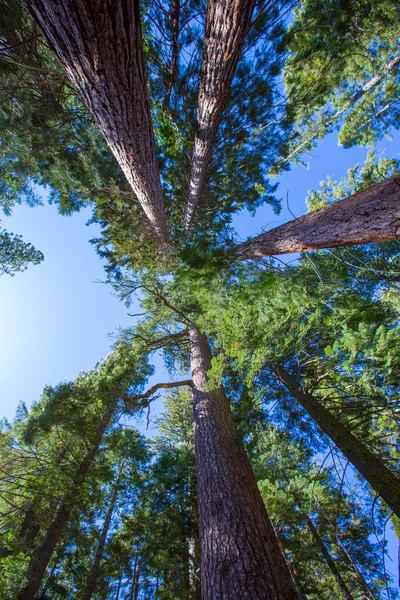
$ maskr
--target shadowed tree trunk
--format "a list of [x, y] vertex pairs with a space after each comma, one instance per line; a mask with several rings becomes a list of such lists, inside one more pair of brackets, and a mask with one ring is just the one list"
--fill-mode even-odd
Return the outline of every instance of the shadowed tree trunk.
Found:
[[370, 243], [392, 241], [399, 238], [400, 226], [400, 179], [394, 177], [344, 199], [328, 205], [266, 232], [235, 247], [231, 252], [232, 257], [237, 260], [244, 260], [282, 254]]
[[234, 75], [248, 30], [255, 0], [208, 0], [202, 63], [198, 96], [197, 117], [197, 128], [191, 160], [192, 166], [189, 187], [189, 191], [185, 217], [185, 230], [189, 231], [200, 196], [202, 187], [211, 157], [224, 106], [227, 100]]
[[100, 535], [93, 563], [90, 571], [85, 589], [83, 593], [82, 600], [90, 600], [94, 591], [101, 560], [103, 555], [104, 548], [114, 509], [117, 498], [121, 472], [120, 473], [114, 487], [106, 517]]
[[78, 501], [86, 476], [95, 457], [100, 444], [115, 407], [115, 402], [106, 413], [101, 421], [95, 438], [91, 447], [78, 467], [76, 474], [64, 499], [59, 506], [52, 521], [49, 526], [42, 542], [32, 556], [26, 577], [27, 581], [20, 589], [17, 596], [18, 600], [33, 600], [40, 587], [48, 565], [50, 561], [55, 548], [61, 536], [70, 516], [72, 510]]
[[171, 63], [169, 69], [169, 78], [168, 97], [170, 97], [172, 90], [173, 85], [175, 81], [178, 67], [179, 49], [179, 25], [181, 5], [180, 0], [170, 0], [170, 27], [172, 39], [172, 50]]
[[92, 115], [125, 175], [154, 230], [161, 245], [169, 248], [168, 237], [150, 108], [144, 59], [140, 15], [139, 0], [66, 0], [59, 2], [52, 0], [23, 0], [24, 4], [38, 24], [66, 72], [67, 76], [80, 94], [87, 108]]
[[210, 392], [206, 391], [207, 373], [211, 366], [211, 354], [206, 338], [194, 327], [189, 330], [192, 377], [193, 381], [194, 431], [198, 498], [201, 568], [201, 588], [203, 600], [262, 600], [294, 600], [297, 596], [278, 541], [262, 500], [247, 456], [233, 424], [229, 402], [221, 386]]
[[306, 514], [306, 521], [309, 528], [315, 541], [326, 561], [329, 567], [337, 582], [342, 596], [347, 600], [354, 600], [353, 596], [349, 590], [340, 573], [333, 558], [329, 552], [318, 532], [309, 516]]
[[359, 440], [328, 410], [308, 391], [302, 389], [296, 380], [282, 366], [276, 365], [271, 369], [289, 392], [301, 405], [316, 422], [320, 428], [322, 432], [326, 434], [350, 462], [368, 482], [373, 489], [377, 492], [396, 515], [400, 517], [400, 478], [390, 471], [378, 457], [373, 453]]

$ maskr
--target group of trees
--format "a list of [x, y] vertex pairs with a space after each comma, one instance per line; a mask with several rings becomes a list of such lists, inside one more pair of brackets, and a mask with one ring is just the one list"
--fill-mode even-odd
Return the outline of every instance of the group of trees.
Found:
[[[342, 145], [371, 144], [398, 126], [399, 78], [399, 7], [396, 1], [232, 0], [139, 2], [135, 0], [23, 0], [2, 0], [0, 14], [1, 192], [6, 214], [16, 202], [38, 203], [37, 185], [46, 185], [62, 213], [68, 214], [89, 203], [102, 234], [93, 243], [105, 262], [109, 281], [124, 302], [139, 298], [145, 314], [133, 327], [121, 332], [111, 354], [93, 370], [55, 388], [47, 388], [29, 413], [21, 406], [13, 426], [5, 423], [1, 434], [0, 589], [4, 598], [138, 598], [193, 599], [396, 598], [397, 594], [385, 569], [385, 531], [388, 520], [400, 527], [399, 436], [399, 264], [400, 186], [397, 160], [379, 159], [371, 152], [363, 169], [353, 168], [343, 182], [328, 181], [308, 198], [311, 213], [236, 245], [231, 225], [233, 213], [244, 207], [252, 211], [265, 202], [280, 210], [270, 175], [280, 173], [337, 126]], [[42, 259], [40, 252], [5, 230], [0, 236], [3, 273], [12, 273]], [[170, 389], [156, 439], [146, 442], [134, 427], [134, 420], [165, 387]], [[153, 352], [161, 352], [172, 378], [146, 388]], [[306, 251], [291, 268], [269, 257]]]

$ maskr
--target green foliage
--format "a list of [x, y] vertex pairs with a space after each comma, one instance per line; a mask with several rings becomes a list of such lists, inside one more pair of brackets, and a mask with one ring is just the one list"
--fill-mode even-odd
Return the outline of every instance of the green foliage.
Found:
[[359, 2], [322, 0], [303, 0], [294, 11], [295, 19], [288, 31], [287, 42], [289, 52], [285, 67], [285, 81], [288, 100], [287, 112], [289, 120], [295, 124], [294, 132], [288, 150], [283, 156], [290, 161], [299, 157], [303, 152], [308, 151], [329, 132], [339, 128], [339, 143], [347, 148], [358, 144], [371, 146], [384, 135], [389, 135], [391, 130], [398, 128], [399, 104], [399, 63], [398, 59], [399, 11], [398, 3], [392, 0], [363, 0]]

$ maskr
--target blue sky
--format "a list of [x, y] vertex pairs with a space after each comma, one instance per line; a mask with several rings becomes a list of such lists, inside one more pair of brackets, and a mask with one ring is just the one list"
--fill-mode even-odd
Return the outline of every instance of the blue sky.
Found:
[[[17, 404], [21, 399], [28, 405], [39, 398], [44, 385], [73, 379], [80, 371], [90, 369], [109, 352], [112, 341], [110, 335], [120, 327], [132, 325], [132, 318], [128, 316], [126, 307], [113, 295], [111, 287], [98, 282], [105, 279], [103, 265], [88, 241], [99, 233], [96, 225], [85, 226], [91, 214], [89, 209], [69, 217], [60, 217], [55, 206], [46, 205], [38, 207], [17, 206], [10, 217], [2, 217], [2, 224], [7, 230], [20, 234], [44, 253], [45, 259], [42, 263], [12, 277], [4, 276], [0, 278], [0, 355], [1, 359], [0, 382], [0, 417], [13, 418]], [[309, 189], [318, 189], [320, 181], [331, 175], [337, 180], [358, 162], [363, 163], [368, 152], [364, 147], [345, 150], [337, 145], [336, 137], [333, 133], [325, 139], [313, 153], [308, 169], [299, 166], [281, 177], [277, 195], [283, 198], [281, 215], [275, 215], [269, 206], [261, 207], [253, 218], [245, 210], [235, 217], [234, 224], [239, 235], [244, 238], [261, 232], [262, 228], [275, 226], [292, 218], [286, 206], [286, 194], [289, 194], [290, 209], [298, 217], [306, 212], [305, 199]], [[400, 157], [400, 134], [396, 134], [393, 141], [383, 140], [377, 148], [388, 157]], [[388, 569], [396, 574], [396, 540], [393, 533], [388, 533], [392, 563], [388, 561]], [[156, 360], [156, 374], [151, 383], [169, 378], [160, 360]], [[159, 401], [152, 410], [153, 416], [161, 410], [162, 405]]]

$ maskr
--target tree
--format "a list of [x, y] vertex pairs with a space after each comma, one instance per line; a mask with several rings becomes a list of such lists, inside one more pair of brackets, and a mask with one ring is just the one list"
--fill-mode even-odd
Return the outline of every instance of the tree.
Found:
[[[27, 6], [104, 137], [146, 215], [157, 250], [150, 243], [142, 244], [148, 230], [132, 207], [132, 196], [124, 196], [119, 188], [111, 205], [107, 197], [96, 198], [95, 217], [103, 226], [102, 237], [96, 242], [100, 254], [108, 260], [108, 273], [126, 295], [139, 290], [144, 294], [143, 305], [149, 314], [126, 342], [144, 354], [164, 347], [168, 365], [174, 364], [174, 351], [187, 368], [190, 351], [195, 429], [195, 442], [202, 565], [202, 596], [210, 599], [218, 588], [222, 597], [245, 597], [295, 598], [296, 591], [278, 541], [265, 509], [241, 440], [237, 439], [222, 378], [214, 377], [218, 365], [223, 372], [224, 355], [216, 353], [211, 379], [211, 345], [221, 343], [212, 314], [207, 278], [222, 266], [232, 212], [243, 206], [253, 209], [264, 200], [277, 204], [271, 195], [274, 189], [264, 173], [276, 163], [277, 149], [285, 151], [287, 124], [275, 102], [281, 96], [274, 82], [282, 62], [283, 16], [291, 3], [257, 3], [257, 17], [251, 22], [252, 2], [234, 4], [235, 10], [245, 7], [242, 13], [223, 11], [225, 24], [231, 25], [238, 38], [219, 37], [218, 4], [211, 2], [206, 16], [200, 3], [188, 2], [186, 35], [180, 36], [180, 10], [172, 6], [173, 19], [172, 47], [167, 40], [168, 63], [154, 51], [161, 45], [171, 11], [156, 6], [166, 17], [153, 21], [154, 7], [145, 12], [144, 21], [149, 66], [155, 68], [147, 84], [140, 12], [137, 0], [115, 4], [107, 0], [70, 0], [60, 8], [50, 1], [25, 0]], [[205, 200], [191, 239], [185, 241], [182, 199], [185, 179], [193, 182], [187, 226], [201, 190]], [[244, 271], [248, 282], [254, 275], [252, 269], [237, 267], [217, 275], [212, 283], [214, 287], [222, 283], [232, 287]], [[124, 405], [147, 406], [156, 389], [170, 384], [158, 384], [144, 394], [123, 393]], [[338, 231], [331, 222], [325, 244], [338, 236], [346, 244], [361, 240], [352, 231], [345, 239], [346, 219]], [[129, 560], [113, 569], [118, 593], [124, 588], [124, 576], [130, 566]], [[199, 13], [200, 24], [206, 19], [207, 42], [200, 70], [199, 52], [204, 45], [202, 28], [194, 24]], [[293, 349], [288, 340], [282, 344], [286, 362], [293, 360]], [[133, 595], [137, 594], [139, 582], [139, 563], [135, 561]], [[200, 77], [198, 112], [195, 120], [193, 98]], [[247, 348], [253, 375], [262, 351], [253, 357]], [[202, 144], [196, 124], [207, 129], [206, 144]], [[48, 89], [37, 88], [42, 102], [49, 99]], [[339, 204], [321, 210], [339, 214], [343, 207]], [[191, 56], [187, 61], [179, 52], [181, 43]], [[193, 144], [193, 174], [187, 157]], [[214, 83], [208, 103], [204, 98], [210, 83]], [[218, 51], [232, 51], [232, 57], [218, 57]], [[241, 106], [238, 102], [238, 91], [248, 96]], [[276, 363], [275, 342], [268, 349]], [[139, 224], [144, 228], [139, 235], [131, 229]], [[205, 114], [207, 105], [214, 107], [210, 118]], [[226, 81], [218, 80], [219, 67]], [[356, 219], [357, 234], [363, 225]], [[10, 157], [21, 156], [18, 148]], [[374, 241], [371, 235], [361, 241]], [[304, 219], [313, 222], [315, 215]]]

